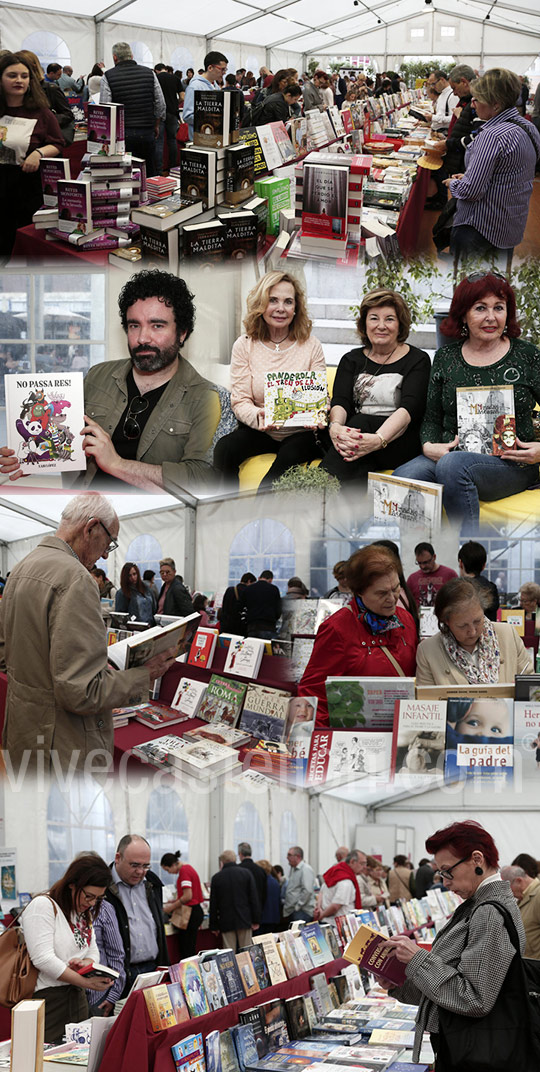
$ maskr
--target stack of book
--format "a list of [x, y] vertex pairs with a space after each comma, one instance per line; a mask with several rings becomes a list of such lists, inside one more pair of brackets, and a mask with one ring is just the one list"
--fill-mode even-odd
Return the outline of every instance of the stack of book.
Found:
[[155, 176], [147, 179], [148, 199], [151, 204], [159, 201], [171, 195], [177, 188], [178, 184], [175, 176], [169, 175], [169, 177], [163, 176]]

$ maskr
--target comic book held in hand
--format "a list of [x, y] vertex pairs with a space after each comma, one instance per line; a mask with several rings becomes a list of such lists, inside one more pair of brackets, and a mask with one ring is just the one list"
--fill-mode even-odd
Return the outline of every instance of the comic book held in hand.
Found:
[[200, 615], [196, 612], [164, 627], [156, 626], [142, 632], [135, 634], [108, 647], [107, 654], [108, 660], [119, 670], [129, 669], [144, 665], [149, 659], [173, 648], [176, 658], [189, 650], [196, 628], [200, 620]]
[[20, 463], [20, 468], [25, 475], [53, 475], [64, 472], [85, 470], [87, 465], [80, 434], [84, 424], [83, 372], [59, 373], [33, 373], [4, 376], [6, 403], [7, 446], [14, 451]]
[[505, 451], [515, 447], [516, 427], [513, 385], [496, 385], [456, 388], [456, 400], [459, 444], [458, 449], [472, 453], [499, 455]]
[[386, 937], [369, 926], [362, 924], [354, 937], [343, 953], [344, 958], [371, 973], [387, 980], [397, 986], [402, 984], [406, 981], [405, 965], [397, 960], [392, 947], [386, 946]]
[[328, 393], [326, 372], [318, 370], [304, 371], [283, 371], [267, 372], [266, 377], [264, 397], [265, 423], [283, 428], [314, 428], [327, 425], [327, 401]]

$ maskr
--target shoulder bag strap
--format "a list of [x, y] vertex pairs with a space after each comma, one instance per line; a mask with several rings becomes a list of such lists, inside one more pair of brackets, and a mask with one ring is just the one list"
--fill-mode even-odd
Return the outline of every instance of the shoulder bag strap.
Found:
[[521, 958], [521, 948], [518, 933], [513, 919], [507, 908], [498, 901], [486, 901], [488, 900], [480, 902], [471, 914], [471, 918], [475, 911], [482, 905], [489, 904], [497, 908], [504, 918], [506, 926], [511, 942], [520, 958]]
[[[386, 656], [391, 663], [393, 667], [396, 671], [398, 676], [405, 677], [406, 675], [397, 661], [386, 646], [382, 645], [381, 644], [380, 649]], [[346, 606], [348, 610], [352, 613], [356, 620], [355, 613], [349, 602]]]
[[535, 140], [531, 132], [528, 128], [528, 122], [526, 119], [523, 125], [522, 123], [515, 119], [509, 118], [504, 121], [509, 123], [518, 127], [525, 132], [531, 141], [533, 145], [537, 158], [537, 162], [540, 158], [539, 151]]

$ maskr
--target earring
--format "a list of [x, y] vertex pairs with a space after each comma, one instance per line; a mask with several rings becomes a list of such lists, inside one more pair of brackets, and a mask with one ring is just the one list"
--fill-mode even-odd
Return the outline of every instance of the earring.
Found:
[[461, 335], [464, 339], [469, 337], [469, 330], [466, 324], [464, 322], [461, 329]]
[[480, 866], [476, 866], [475, 869], [475, 874], [480, 876], [483, 875], [484, 871], [483, 870]]
[[508, 326], [506, 322], [505, 325], [503, 329], [502, 334], [503, 337], [507, 336], [508, 330]]

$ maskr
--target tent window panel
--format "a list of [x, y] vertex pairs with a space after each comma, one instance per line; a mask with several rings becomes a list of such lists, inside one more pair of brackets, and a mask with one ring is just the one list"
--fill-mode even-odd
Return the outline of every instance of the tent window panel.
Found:
[[263, 569], [271, 569], [274, 574], [274, 582], [282, 592], [286, 590], [288, 578], [295, 573], [295, 548], [293, 533], [280, 522], [273, 519], [264, 518], [249, 523], [242, 527], [231, 542], [229, 554], [229, 583], [236, 583], [243, 573], [248, 571], [253, 572], [257, 578]]
[[152, 68], [154, 65], [153, 55], [150, 49], [146, 43], [142, 41], [132, 41], [130, 43], [134, 59], [138, 64]]
[[163, 855], [168, 852], [173, 853], [180, 849], [182, 862], [189, 862], [189, 833], [187, 816], [182, 802], [174, 788], [167, 786], [160, 786], [153, 789], [148, 802], [146, 820], [146, 835], [151, 847], [151, 866], [153, 871], [160, 876], [164, 883], [170, 884], [171, 878], [167, 872], [161, 872], [160, 861]]
[[418, 27], [410, 27], [409, 34], [411, 39], [418, 38], [416, 39], [424, 38], [425, 34], [425, 29]]
[[153, 570], [156, 574], [154, 581], [160, 588], [159, 571], [159, 563], [163, 555], [161, 543], [155, 537], [148, 534], [141, 534], [134, 539], [128, 546], [126, 561], [134, 561], [138, 566], [142, 577], [145, 570]]
[[67, 44], [58, 34], [48, 31], [35, 31], [24, 38], [20, 49], [33, 51], [38, 57], [42, 66], [44, 71], [51, 62], [59, 63], [61, 66], [70, 65], [71, 56], [69, 48]]
[[252, 851], [252, 856], [255, 861], [265, 857], [265, 841], [264, 830], [256, 807], [251, 802], [244, 802], [238, 810], [234, 824], [233, 839], [235, 850], [240, 842], [245, 841], [250, 844]]
[[440, 26], [440, 33], [441, 37], [452, 38], [456, 36], [456, 26]]
[[194, 60], [193, 55], [189, 49], [182, 47], [176, 47], [171, 56], [170, 62], [174, 70], [180, 70], [185, 78], [188, 68], [197, 69]]
[[290, 848], [297, 845], [298, 841], [298, 834], [296, 816], [290, 811], [285, 811], [282, 815], [280, 825], [280, 862], [283, 867], [286, 867], [287, 855]]
[[96, 851], [108, 863], [113, 859], [115, 850], [114, 835], [114, 819], [111, 807], [104, 791], [93, 779], [87, 778], [73, 783], [69, 791], [63, 791], [56, 785], [52, 786], [49, 795], [47, 811], [47, 827], [50, 885], [62, 876], [75, 855], [83, 850]]

